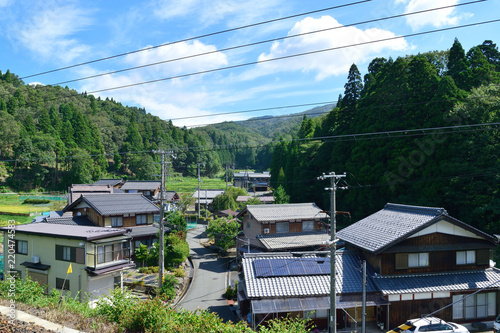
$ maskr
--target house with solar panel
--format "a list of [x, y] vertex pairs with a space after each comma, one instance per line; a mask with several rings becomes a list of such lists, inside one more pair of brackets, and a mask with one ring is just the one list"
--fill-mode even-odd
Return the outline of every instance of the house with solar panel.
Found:
[[254, 205], [248, 205], [236, 215], [242, 222], [242, 230], [245, 234], [242, 238], [247, 244], [247, 246], [241, 247], [242, 251], [248, 248], [249, 242], [251, 248], [257, 249], [261, 251], [280, 251], [317, 250], [322, 248], [330, 236], [327, 232], [325, 222], [328, 218], [327, 214], [313, 203], [296, 203], [292, 204]]
[[[303, 318], [310, 318], [318, 329], [326, 329], [329, 324], [330, 296], [330, 251], [315, 251], [313, 252], [249, 253], [244, 254], [242, 261], [243, 270], [238, 283], [238, 303], [242, 314], [254, 329], [263, 324], [268, 320], [285, 317], [289, 314]], [[337, 328], [341, 331], [353, 332], [360, 328], [363, 299], [362, 257], [356, 252], [340, 250], [336, 252], [336, 266], [337, 278], [335, 282], [337, 294], [336, 301]], [[366, 287], [366, 304], [367, 320], [375, 321], [376, 306], [386, 306], [389, 302], [380, 296], [380, 292], [368, 276]]]
[[386, 329], [396, 327], [410, 319], [430, 314], [445, 320], [462, 323], [494, 320], [499, 311], [500, 270], [492, 265], [492, 254], [497, 245], [497, 238], [454, 218], [443, 208], [425, 207], [395, 204], [389, 203], [381, 210], [339, 231], [336, 236], [344, 242], [350, 251], [355, 251], [367, 260], [372, 273], [370, 277], [382, 297], [388, 301], [389, 305], [377, 307], [377, 316], [383, 323]]

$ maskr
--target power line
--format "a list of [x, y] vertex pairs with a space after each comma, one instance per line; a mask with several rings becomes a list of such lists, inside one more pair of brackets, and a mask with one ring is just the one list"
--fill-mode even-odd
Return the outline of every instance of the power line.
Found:
[[193, 37], [191, 37], [173, 42], [161, 44], [142, 49], [127, 52], [107, 57], [97, 59], [72, 65], [38, 73], [22, 77], [22, 79], [43, 75], [55, 72], [90, 64], [103, 61], [120, 57], [153, 49], [171, 45], [179, 43], [212, 36], [256, 26], [288, 19], [301, 16], [317, 13], [325, 11], [347, 7], [372, 1], [373, 0], [363, 0], [355, 2], [311, 11], [310, 11], [270, 20], [260, 22], [233, 28], [210, 33]]
[[459, 26], [444, 28], [422, 32], [386, 38], [364, 42], [343, 46], [329, 48], [301, 53], [280, 57], [256, 61], [234, 65], [184, 74], [178, 75], [157, 79], [145, 81], [108, 88], [101, 89], [87, 92], [90, 94], [127, 88], [148, 84], [182, 78], [221, 71], [231, 69], [239, 68], [251, 65], [266, 63], [274, 61], [287, 59], [326, 52], [347, 48], [394, 40], [403, 38], [412, 37], [433, 33], [458, 29], [492, 23], [500, 22], [500, 19], [478, 22]]
[[186, 56], [175, 58], [157, 62], [108, 72], [89, 76], [55, 83], [49, 85], [59, 85], [105, 76], [148, 67], [192, 58], [242, 48], [271, 42], [299, 37], [307, 35], [355, 26], [364, 24], [377, 22], [397, 18], [439, 10], [449, 8], [453, 8], [464, 5], [475, 4], [487, 0], [478, 0], [459, 4], [440, 7], [408, 13], [391, 16], [370, 20], [339, 26], [306, 32], [298, 34], [284, 36], [265, 40], [246, 44], [239, 45], [212, 51]]

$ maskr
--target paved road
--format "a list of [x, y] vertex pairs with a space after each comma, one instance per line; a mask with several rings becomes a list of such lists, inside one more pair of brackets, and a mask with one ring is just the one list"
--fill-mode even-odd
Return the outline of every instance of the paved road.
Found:
[[207, 309], [212, 312], [217, 312], [224, 322], [231, 320], [235, 322], [235, 316], [228, 305], [226, 300], [223, 296], [226, 290], [227, 262], [225, 258], [220, 258], [214, 253], [200, 244], [200, 240], [206, 240], [205, 225], [201, 225], [188, 231], [187, 240], [190, 247], [191, 256], [195, 268], [193, 280], [185, 296], [178, 305], [178, 308], [183, 308], [192, 311], [199, 309]]

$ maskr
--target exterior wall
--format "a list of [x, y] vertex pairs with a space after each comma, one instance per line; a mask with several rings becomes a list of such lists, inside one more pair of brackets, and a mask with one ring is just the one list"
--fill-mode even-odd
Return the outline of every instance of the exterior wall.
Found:
[[[404, 246], [405, 250], [398, 253], [408, 253], [429, 252], [429, 267], [398, 269], [396, 267], [396, 253], [384, 253], [379, 256], [381, 261], [381, 269], [380, 273], [383, 275], [390, 275], [433, 272], [469, 270], [472, 269], [484, 269], [489, 267], [489, 262], [487, 261], [482, 264], [456, 265], [456, 250], [438, 251], [434, 251], [430, 252], [421, 249], [422, 246], [427, 246], [446, 244], [462, 244], [472, 243], [476, 244], [483, 242], [486, 246], [490, 246], [490, 243], [476, 239], [439, 233], [434, 233], [408, 239], [397, 245], [399, 247]], [[490, 260], [492, 255], [491, 250], [486, 249], [482, 249], [483, 251], [488, 250]], [[478, 250], [476, 250], [476, 263], [478, 259]]]

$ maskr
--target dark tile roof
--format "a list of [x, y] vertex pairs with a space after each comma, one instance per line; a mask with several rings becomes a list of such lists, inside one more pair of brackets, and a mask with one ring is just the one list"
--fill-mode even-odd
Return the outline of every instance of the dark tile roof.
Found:
[[72, 209], [82, 201], [86, 203], [100, 214], [104, 216], [109, 215], [119, 215], [135, 213], [136, 214], [155, 213], [159, 212], [159, 207], [139, 193], [128, 194], [122, 193], [115, 193], [111, 194], [94, 194], [86, 196], [84, 195], [63, 210], [67, 211]]
[[[316, 275], [311, 275], [256, 277], [254, 266], [254, 261], [262, 259], [279, 260], [285, 258], [292, 258], [298, 261], [317, 256], [320, 252], [304, 252], [301, 257], [294, 257], [292, 253], [254, 254], [245, 254], [243, 260], [243, 267], [245, 278], [245, 287], [249, 298], [260, 298], [314, 296], [330, 295], [330, 274]], [[362, 293], [362, 282], [361, 257], [349, 251], [336, 251], [336, 269], [337, 273], [336, 286], [336, 290], [338, 294]], [[367, 282], [367, 292], [375, 292], [377, 290], [373, 282], [368, 277]], [[330, 252], [322, 252], [322, 255], [328, 254]]]
[[120, 188], [123, 190], [147, 190], [154, 191], [160, 188], [161, 184], [161, 181], [128, 181]]
[[494, 238], [464, 223], [449, 216], [444, 208], [422, 207], [387, 203], [383, 209], [339, 231], [336, 235], [339, 239], [365, 250], [372, 252], [376, 254], [381, 252], [422, 229], [444, 218], [448, 221], [466, 229], [489, 240], [494, 242]]
[[[155, 226], [150, 225], [148, 226], [138, 226], [129, 228], [130, 231], [129, 235], [133, 238], [143, 237], [148, 236], [157, 235], [159, 231], [159, 228]], [[166, 228], [165, 232], [170, 231], [170, 228]]]
[[123, 180], [121, 179], [101, 179], [93, 183], [93, 185], [106, 185], [115, 186], [123, 182]]
[[500, 270], [496, 268], [490, 268], [482, 270], [462, 271], [438, 273], [418, 274], [395, 276], [371, 276], [374, 282], [381, 292], [385, 295], [395, 294], [416, 293], [447, 291], [470, 291], [476, 289], [486, 288], [490, 287], [496, 289], [498, 288], [498, 281], [500, 281]]
[[85, 216], [68, 216], [66, 217], [62, 216], [64, 217], [48, 218], [45, 219], [41, 222], [44, 223], [56, 224], [65, 225], [69, 225], [90, 226], [98, 226]]
[[[107, 238], [117, 236], [123, 235], [128, 231], [125, 229], [96, 227], [92, 227], [75, 225], [66, 225], [46, 223], [29, 223], [31, 224], [16, 225], [16, 233], [33, 234], [39, 236], [47, 236], [64, 238], [75, 239], [79, 239], [88, 241]], [[8, 227], [2, 227], [0, 230], [8, 231]]]

